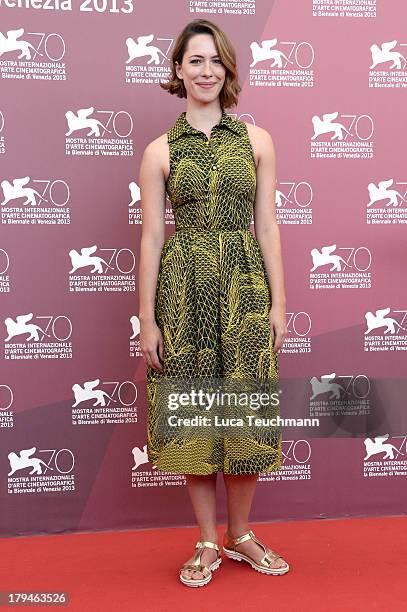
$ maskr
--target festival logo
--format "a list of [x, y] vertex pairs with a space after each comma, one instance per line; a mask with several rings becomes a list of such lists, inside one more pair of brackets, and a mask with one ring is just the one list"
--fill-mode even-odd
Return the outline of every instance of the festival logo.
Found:
[[364, 351], [399, 351], [407, 350], [407, 337], [406, 333], [407, 315], [407, 310], [393, 310], [389, 307], [379, 309], [374, 312], [369, 311], [365, 313], [366, 327], [364, 334]]
[[94, 380], [86, 381], [82, 384], [76, 383], [72, 386], [74, 401], [72, 405], [72, 425], [87, 425], [132, 424], [137, 423], [138, 419], [137, 413], [138, 409], [136, 405], [138, 394], [136, 385], [131, 381], [101, 381], [99, 378]]
[[70, 192], [68, 184], [62, 179], [32, 179], [28, 176], [10, 179], [3, 179], [0, 183], [1, 188], [0, 197], [0, 211], [2, 223], [11, 225], [53, 225], [70, 224], [70, 210], [69, 206]]
[[66, 45], [62, 36], [58, 33], [36, 32], [25, 32], [25, 28], [10, 30], [5, 33], [0, 32], [0, 56], [2, 60], [0, 64], [0, 79], [67, 81], [67, 75], [64, 60], [66, 52]]
[[276, 218], [278, 223], [284, 225], [311, 225], [313, 220], [312, 215], [313, 190], [311, 184], [306, 181], [282, 181], [277, 184], [276, 180], [275, 202]]
[[314, 73], [313, 66], [315, 54], [311, 43], [304, 41], [282, 41], [278, 42], [277, 37], [259, 42], [255, 41], [250, 43], [250, 48], [252, 60], [249, 66], [249, 85], [256, 87], [314, 87]]
[[301, 480], [311, 480], [312, 476], [311, 469], [311, 462], [312, 450], [310, 442], [304, 439], [295, 439], [291, 440], [282, 440], [282, 460], [281, 465], [277, 471], [259, 474], [259, 482], [271, 482], [292, 481], [297, 482]]
[[372, 439], [368, 438], [364, 439], [363, 476], [368, 478], [380, 476], [381, 478], [407, 476], [407, 462], [406, 458], [407, 444], [407, 436], [403, 435], [390, 437], [389, 434], [383, 434]]
[[65, 135], [65, 154], [72, 156], [133, 156], [133, 139], [129, 137], [133, 130], [133, 119], [127, 111], [97, 110], [93, 107], [81, 108], [76, 111], [70, 109], [65, 112], [67, 131]]
[[[75, 249], [69, 250], [69, 256], [71, 264], [71, 268], [69, 271], [69, 291], [76, 292], [116, 291], [120, 292], [131, 291], [135, 291], [135, 274], [133, 274], [136, 264], [134, 253], [130, 249], [124, 248], [102, 248], [98, 249], [97, 244], [92, 246], [81, 248], [80, 252]], [[92, 268], [84, 273], [82, 270], [87, 268]], [[99, 250], [101, 254], [94, 254]], [[81, 271], [80, 275], [76, 272]]]
[[[169, 486], [186, 486], [186, 478], [184, 474], [166, 472], [158, 469], [156, 465], [150, 464], [147, 454], [147, 443], [142, 447], [135, 446], [131, 450], [131, 452], [133, 463], [131, 470], [131, 487], [134, 488], [152, 487]], [[147, 466], [143, 469], [139, 469], [143, 466]], [[149, 469], [146, 468], [149, 465]]]
[[337, 374], [334, 372], [327, 374], [323, 374], [319, 378], [315, 376], [310, 379], [311, 390], [311, 394], [309, 402], [309, 413], [311, 417], [338, 416], [364, 416], [370, 414], [371, 410], [370, 403], [370, 396], [371, 384], [369, 378], [363, 374]]
[[[372, 278], [370, 270], [372, 263], [372, 255], [369, 249], [363, 246], [355, 247], [339, 247], [335, 244], [327, 246], [324, 246], [319, 249], [313, 248], [310, 252], [313, 266], [310, 269], [309, 281], [311, 289], [319, 290], [326, 289], [342, 289], [353, 288], [362, 289], [371, 288], [372, 284]], [[329, 270], [325, 270], [326, 266], [330, 266]]]
[[74, 356], [71, 339], [73, 328], [71, 320], [66, 315], [35, 315], [31, 313], [18, 315], [14, 318], [9, 315], [4, 321], [6, 329], [5, 348], [5, 360], [58, 359], [70, 359]]
[[368, 115], [339, 115], [338, 111], [330, 113], [326, 113], [321, 116], [315, 115], [311, 118], [313, 132], [311, 138], [311, 142], [310, 155], [311, 159], [371, 159], [373, 156], [373, 143], [372, 138], [374, 130], [374, 123], [372, 118]]
[[407, 182], [396, 182], [391, 178], [377, 182], [377, 184], [373, 182], [369, 183], [367, 188], [368, 192], [368, 199], [366, 213], [366, 223], [379, 225], [384, 224], [407, 224], [407, 190], [406, 188]]
[[370, 88], [407, 88], [407, 72], [406, 67], [407, 63], [406, 54], [406, 49], [407, 43], [400, 43], [396, 40], [382, 42], [380, 45], [375, 43], [370, 46], [371, 58], [371, 64], [369, 67], [369, 79], [368, 83]]
[[157, 43], [165, 48], [162, 50], [154, 41], [154, 33], [149, 35], [139, 36], [135, 39], [129, 36], [125, 42], [127, 50], [127, 54], [125, 76], [125, 83], [145, 85], [150, 84], [156, 85], [161, 81], [167, 81], [171, 72], [168, 64], [169, 60], [168, 53], [170, 52], [173, 40], [169, 38], [157, 38]]
[[31, 493], [62, 492], [75, 491], [75, 475], [73, 471], [75, 463], [74, 453], [69, 448], [38, 450], [35, 446], [28, 449], [23, 449], [17, 452], [13, 451], [8, 452], [8, 457], [10, 468], [7, 481], [7, 494], [27, 494]]
[[310, 313], [300, 311], [302, 312], [286, 312], [288, 333], [280, 350], [280, 354], [294, 354], [311, 353], [312, 349], [310, 331], [311, 333], [312, 323]]

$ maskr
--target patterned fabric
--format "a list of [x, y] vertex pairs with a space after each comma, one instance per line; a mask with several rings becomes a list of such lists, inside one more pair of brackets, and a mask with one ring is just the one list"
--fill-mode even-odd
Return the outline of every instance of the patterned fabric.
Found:
[[[159, 383], [175, 378], [184, 380], [216, 378], [233, 381], [278, 381], [278, 356], [273, 352], [269, 318], [271, 294], [260, 246], [249, 229], [254, 210], [256, 187], [256, 169], [253, 151], [245, 123], [223, 112], [220, 122], [212, 128], [210, 140], [204, 132], [191, 127], [184, 111], [167, 133], [170, 153], [170, 171], [166, 187], [175, 218], [176, 230], [163, 244], [157, 282], [155, 317], [164, 339], [164, 374], [147, 367], [148, 429], [148, 458], [158, 469], [169, 472], [206, 475], [218, 471], [233, 474], [261, 473], [277, 470], [281, 464], [281, 434], [279, 430], [259, 429], [249, 435], [216, 437], [171, 433], [163, 428], [163, 413], [169, 413], [158, 390]], [[278, 409], [274, 409], [273, 416], [278, 415]]]

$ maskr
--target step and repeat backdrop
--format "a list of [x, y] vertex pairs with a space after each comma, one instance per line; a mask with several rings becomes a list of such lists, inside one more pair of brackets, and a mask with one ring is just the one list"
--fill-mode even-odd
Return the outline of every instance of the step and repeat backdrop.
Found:
[[[405, 158], [407, 99], [407, 4], [399, 0], [0, 0], [0, 294], [2, 335], [0, 350], [0, 531], [5, 536], [83, 530], [139, 528], [194, 524], [184, 475], [161, 472], [147, 458], [146, 368], [140, 352], [138, 306], [138, 267], [141, 221], [139, 166], [145, 145], [168, 130], [187, 103], [158, 87], [169, 78], [171, 53], [176, 37], [187, 22], [200, 17], [215, 21], [228, 33], [236, 49], [242, 90], [238, 106], [226, 112], [270, 131], [277, 153], [276, 213], [281, 235], [286, 279], [288, 335], [280, 354], [281, 416], [319, 420], [320, 427], [288, 427], [283, 429], [283, 464], [278, 472], [260, 475], [251, 519], [266, 520], [405, 513], [407, 509], [406, 385], [407, 311], [406, 268], [407, 173]], [[171, 203], [167, 201], [165, 218], [168, 237], [175, 230]], [[219, 483], [220, 519], [225, 519], [224, 489]]]

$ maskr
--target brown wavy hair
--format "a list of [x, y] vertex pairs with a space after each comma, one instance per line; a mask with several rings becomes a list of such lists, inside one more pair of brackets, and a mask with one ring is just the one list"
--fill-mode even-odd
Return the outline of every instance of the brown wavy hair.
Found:
[[183, 82], [177, 75], [175, 65], [177, 61], [180, 66], [189, 41], [194, 35], [203, 33], [213, 35], [215, 46], [226, 71], [225, 77], [225, 81], [219, 96], [220, 105], [222, 109], [237, 105], [238, 99], [238, 95], [241, 89], [238, 78], [236, 59], [236, 54], [232, 44], [226, 33], [222, 30], [214, 23], [205, 19], [195, 19], [187, 24], [178, 36], [174, 46], [171, 58], [171, 75], [169, 81], [158, 84], [164, 89], [168, 91], [171, 95], [176, 95], [181, 98], [187, 98], [187, 92]]

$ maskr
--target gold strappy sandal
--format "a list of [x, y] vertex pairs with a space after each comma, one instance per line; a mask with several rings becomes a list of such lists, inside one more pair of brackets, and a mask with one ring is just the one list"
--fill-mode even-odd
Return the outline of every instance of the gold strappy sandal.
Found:
[[[249, 530], [249, 532], [239, 537], [234, 539], [229, 536], [228, 532], [225, 532], [223, 550], [226, 556], [231, 559], [239, 561], [246, 561], [256, 570], [262, 573], [273, 575], [283, 575], [289, 571], [289, 564], [285, 561], [285, 566], [278, 568], [272, 568], [271, 565], [276, 559], [282, 558], [278, 553], [267, 547], [255, 537], [253, 531]], [[250, 539], [252, 539], [263, 548], [265, 554], [258, 564], [252, 558], [237, 551], [235, 547], [241, 543]]]
[[[222, 560], [220, 554], [218, 545], [212, 542], [206, 541], [198, 541], [195, 548], [198, 549], [195, 553], [192, 561], [183, 565], [180, 571], [180, 579], [182, 583], [188, 586], [195, 587], [203, 586], [209, 583], [212, 578], [212, 571], [218, 568]], [[204, 547], [208, 547], [217, 550], [217, 558], [209, 567], [205, 566], [200, 562]], [[200, 579], [188, 578], [182, 575], [183, 570], [191, 570], [198, 571], [204, 574], [204, 578]]]

